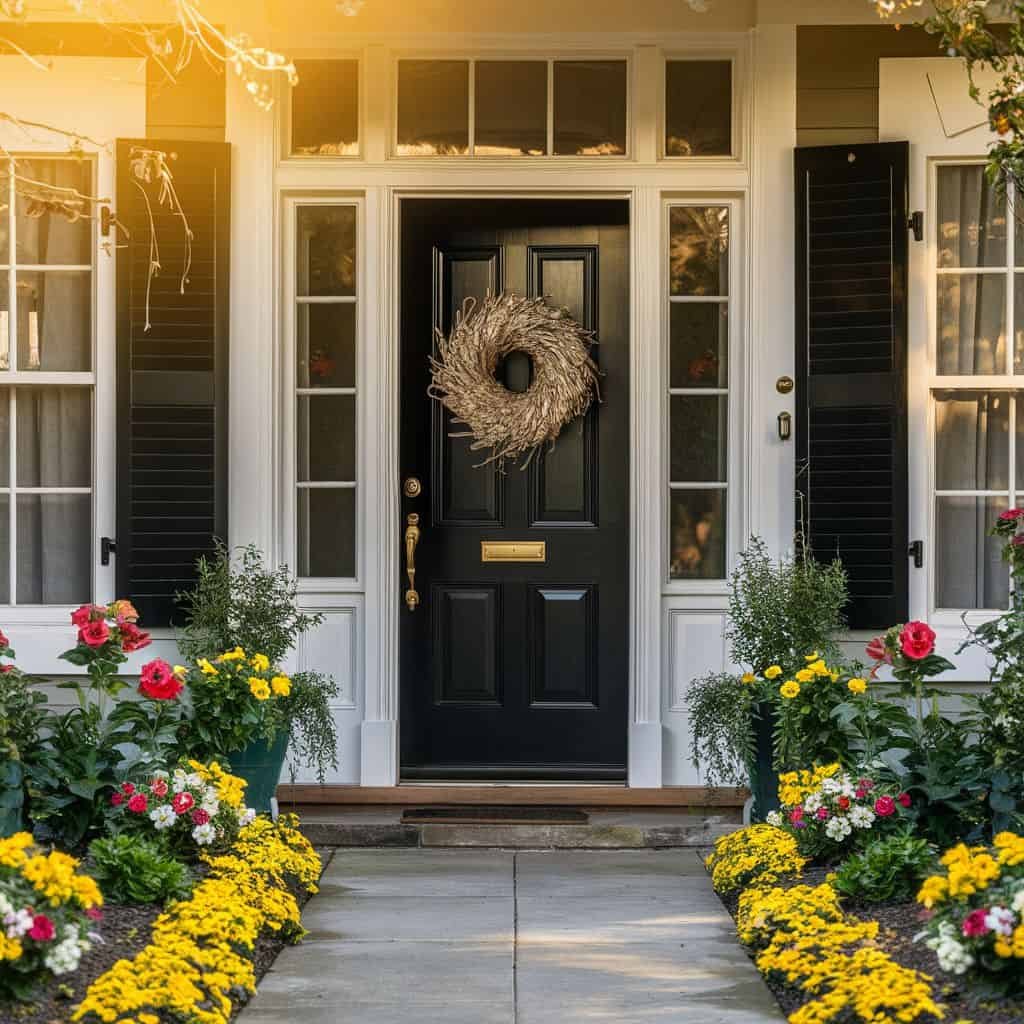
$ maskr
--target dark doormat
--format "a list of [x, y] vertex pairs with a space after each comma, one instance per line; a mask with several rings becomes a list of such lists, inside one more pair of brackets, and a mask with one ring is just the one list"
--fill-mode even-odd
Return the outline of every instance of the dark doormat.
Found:
[[404, 809], [401, 822], [412, 824], [480, 824], [511, 825], [522, 824], [585, 825], [590, 820], [585, 812], [572, 808], [541, 806], [437, 806]]

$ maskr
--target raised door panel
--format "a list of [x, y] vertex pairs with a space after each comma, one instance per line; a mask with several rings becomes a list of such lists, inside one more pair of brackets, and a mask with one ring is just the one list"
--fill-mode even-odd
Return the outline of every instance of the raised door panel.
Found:
[[596, 707], [598, 703], [597, 668], [597, 593], [595, 585], [534, 586], [529, 588], [530, 705]]
[[435, 584], [431, 591], [433, 629], [433, 674], [435, 703], [442, 704], [498, 705], [502, 703], [500, 630], [502, 621], [500, 587], [493, 585]]

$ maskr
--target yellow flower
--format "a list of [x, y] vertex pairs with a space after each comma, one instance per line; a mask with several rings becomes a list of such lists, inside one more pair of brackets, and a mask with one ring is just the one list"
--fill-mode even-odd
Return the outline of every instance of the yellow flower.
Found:
[[232, 651], [226, 652], [220, 655], [217, 661], [222, 662], [227, 662], [245, 659], [245, 651], [237, 645]]
[[248, 681], [250, 691], [257, 700], [264, 701], [270, 697], [270, 687], [266, 681], [257, 677], [250, 677]]
[[779, 692], [783, 698], [790, 699], [794, 698], [799, 695], [801, 688], [798, 682], [792, 680], [788, 680], [780, 687]]
[[795, 676], [796, 680], [802, 683], [806, 683], [812, 681], [816, 675], [811, 668], [803, 668], [798, 671]]
[[776, 665], [772, 665], [765, 670], [764, 674], [765, 678], [771, 680], [776, 678], [782, 674], [782, 670], [780, 666]]
[[748, 685], [752, 684], [756, 681], [756, 677], [753, 673], [747, 672], [742, 675], [741, 680], [742, 683]]
[[841, 673], [837, 672], [828, 672], [829, 677], [833, 683], [837, 682]]
[[23, 952], [23, 948], [19, 940], [15, 938], [8, 939], [4, 933], [0, 931], [0, 961], [8, 960], [12, 961], [20, 958]]
[[188, 674], [188, 670], [186, 666], [180, 665], [175, 665], [172, 670], [174, 675], [180, 678], [184, 677]]
[[820, 656], [818, 651], [814, 651], [809, 654], [804, 656], [804, 660], [808, 663], [812, 663], [818, 660]]
[[287, 697], [291, 691], [291, 680], [286, 676], [282, 675], [278, 675], [273, 677], [270, 684], [273, 692], [276, 696]]
[[855, 677], [848, 680], [847, 687], [851, 693], [858, 694], [863, 694], [867, 688], [867, 683], [865, 679], [857, 677]]
[[808, 668], [817, 676], [830, 676], [830, 671], [823, 660], [819, 659], [809, 665]]
[[208, 659], [204, 658], [198, 658], [197, 664], [204, 675], [208, 675], [215, 676], [219, 674], [218, 670], [214, 667]]
[[252, 667], [259, 672], [266, 672], [270, 666], [269, 658], [263, 654], [258, 653], [253, 655], [251, 662]]

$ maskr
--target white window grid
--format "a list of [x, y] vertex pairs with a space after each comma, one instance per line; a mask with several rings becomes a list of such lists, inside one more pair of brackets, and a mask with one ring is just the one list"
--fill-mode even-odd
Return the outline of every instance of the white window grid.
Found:
[[[22, 389], [64, 386], [88, 387], [91, 394], [95, 384], [95, 306], [92, 298], [90, 361], [91, 370], [79, 372], [59, 372], [22, 369], [17, 366], [18, 296], [18, 273], [89, 272], [93, 277], [90, 296], [95, 286], [94, 261], [87, 264], [22, 264], [17, 262], [17, 213], [16, 162], [28, 155], [13, 153], [0, 177], [5, 194], [9, 252], [0, 256], [0, 278], [6, 274], [8, 287], [7, 310], [0, 312], [0, 389], [7, 388], [8, 418], [8, 480], [0, 482], [0, 494], [8, 498], [8, 573], [9, 599], [6, 606], [17, 606], [18, 581], [17, 556], [18, 496], [26, 495], [93, 495], [93, 487], [51, 487], [19, 485], [17, 473], [17, 392]], [[80, 160], [79, 156], [62, 156], [58, 154], [46, 154], [39, 157], [48, 161], [63, 159]], [[90, 254], [96, 254], [95, 237], [91, 237]], [[95, 421], [95, 408], [91, 412], [91, 421]], [[91, 178], [95, 179], [95, 164]], [[90, 481], [94, 475], [90, 466]]]

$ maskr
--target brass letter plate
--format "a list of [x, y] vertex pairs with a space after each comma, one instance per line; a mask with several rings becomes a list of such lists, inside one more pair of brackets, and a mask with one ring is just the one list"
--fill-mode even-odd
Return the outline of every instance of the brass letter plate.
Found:
[[481, 541], [481, 562], [546, 562], [546, 543], [542, 541]]

